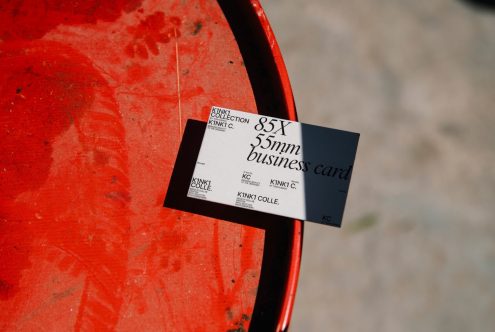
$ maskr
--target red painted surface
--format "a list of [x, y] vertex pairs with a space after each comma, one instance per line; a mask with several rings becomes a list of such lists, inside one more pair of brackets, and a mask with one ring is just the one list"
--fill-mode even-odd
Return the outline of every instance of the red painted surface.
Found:
[[[255, 302], [263, 252], [264, 230], [221, 221], [161, 207], [186, 118], [205, 120], [212, 104], [256, 113], [254, 97], [236, 42], [218, 5], [212, 1], [54, 1], [19, 1], [0, 3], [0, 330], [22, 331], [117, 330], [225, 331], [248, 327]], [[301, 224], [296, 223], [291, 271], [280, 329], [288, 324], [299, 264]], [[276, 43], [273, 49], [284, 84], [290, 117], [295, 118], [290, 89]]]

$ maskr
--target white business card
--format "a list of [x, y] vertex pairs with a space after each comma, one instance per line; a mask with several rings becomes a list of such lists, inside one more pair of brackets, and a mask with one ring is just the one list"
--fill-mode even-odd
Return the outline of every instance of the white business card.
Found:
[[212, 107], [200, 150], [188, 191], [188, 197], [304, 220], [312, 221], [329, 225], [340, 226], [347, 196], [358, 142], [359, 134], [255, 114], [217, 107]]

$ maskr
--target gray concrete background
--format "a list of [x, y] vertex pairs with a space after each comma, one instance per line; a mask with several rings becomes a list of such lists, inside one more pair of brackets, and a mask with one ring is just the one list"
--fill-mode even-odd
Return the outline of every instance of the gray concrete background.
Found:
[[361, 138], [342, 229], [306, 223], [300, 282], [290, 331], [392, 331], [449, 331], [495, 331], [495, 12], [474, 9], [459, 0], [291, 0], [261, 0], [283, 53], [292, 83], [300, 118], [304, 122], [360, 132]]

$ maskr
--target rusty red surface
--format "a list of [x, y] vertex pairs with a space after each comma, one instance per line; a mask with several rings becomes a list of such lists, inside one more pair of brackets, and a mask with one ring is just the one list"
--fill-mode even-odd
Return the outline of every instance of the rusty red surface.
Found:
[[[17, 0], [0, 3], [0, 329], [15, 331], [119, 330], [222, 331], [247, 329], [250, 325], [257, 296], [264, 250], [265, 230], [161, 207], [187, 118], [206, 120], [211, 104], [252, 112], [258, 112], [255, 96], [236, 40], [220, 7], [215, 1], [122, 0], [118, 1], [58, 1]], [[288, 272], [278, 322], [278, 330], [285, 329], [289, 321], [299, 266], [302, 224], [294, 221], [290, 233]], [[281, 56], [263, 12], [255, 0], [249, 6], [257, 15], [272, 49], [285, 100], [284, 113], [295, 120], [293, 101]]]

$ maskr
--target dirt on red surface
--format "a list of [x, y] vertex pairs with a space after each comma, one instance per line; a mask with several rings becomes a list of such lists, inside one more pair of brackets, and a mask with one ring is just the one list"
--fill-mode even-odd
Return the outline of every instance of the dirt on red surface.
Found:
[[5, 330], [156, 330], [212, 331], [247, 328], [255, 301], [263, 251], [263, 230], [203, 217], [161, 207], [186, 118], [206, 119], [210, 105], [217, 104], [253, 112], [256, 108], [249, 81], [234, 39], [217, 4], [204, 2], [181, 4], [164, 1], [97, 1], [75, 2], [51, 1], [13, 1], [0, 5], [0, 249], [0, 329]]

